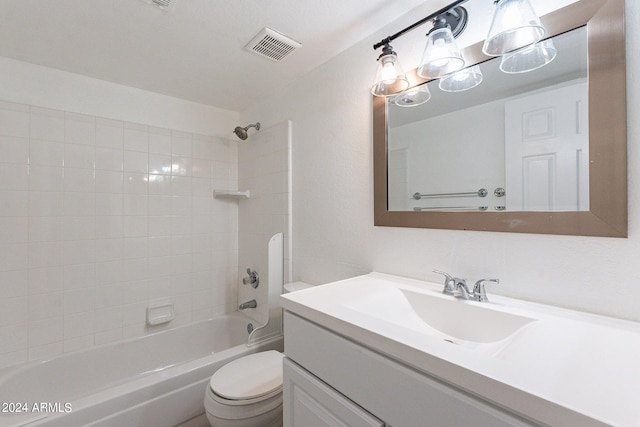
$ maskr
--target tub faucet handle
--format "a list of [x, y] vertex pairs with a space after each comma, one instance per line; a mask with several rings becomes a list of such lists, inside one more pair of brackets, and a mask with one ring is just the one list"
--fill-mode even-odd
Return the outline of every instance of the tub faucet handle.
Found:
[[248, 277], [243, 277], [242, 281], [244, 285], [250, 284], [254, 289], [258, 287], [259, 285], [259, 277], [257, 271], [247, 268], [246, 271], [248, 275]]

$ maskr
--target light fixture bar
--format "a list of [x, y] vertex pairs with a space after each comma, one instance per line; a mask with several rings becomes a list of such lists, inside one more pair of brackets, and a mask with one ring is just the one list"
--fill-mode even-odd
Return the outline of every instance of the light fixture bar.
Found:
[[386, 44], [388, 44], [407, 33], [433, 19], [464, 3], [465, 3], [469, 0], [458, 0], [451, 3], [447, 6], [428, 16], [418, 21], [394, 34], [388, 37], [373, 45], [373, 49], [376, 50]]

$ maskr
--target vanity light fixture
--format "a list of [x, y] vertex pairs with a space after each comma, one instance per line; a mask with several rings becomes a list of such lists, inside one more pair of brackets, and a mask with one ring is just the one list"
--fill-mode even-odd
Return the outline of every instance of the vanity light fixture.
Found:
[[[389, 45], [392, 41], [420, 26], [431, 21], [433, 26], [427, 35], [427, 42], [420, 64], [417, 69], [417, 75], [424, 79], [444, 79], [439, 85], [443, 91], [459, 91], [471, 89], [482, 82], [482, 74], [476, 66], [464, 71], [465, 62], [454, 39], [465, 30], [468, 17], [467, 9], [460, 6], [469, 0], [458, 0], [373, 45], [374, 50], [382, 47], [382, 53], [378, 59], [378, 69], [375, 82], [371, 90], [372, 94], [378, 96], [394, 97], [393, 102], [400, 106], [419, 105], [416, 96], [420, 95], [420, 103], [426, 102], [430, 97], [424, 90], [416, 91], [409, 89], [409, 81], [399, 65], [398, 56]], [[483, 47], [483, 52], [490, 56], [508, 56], [502, 61], [501, 69], [507, 73], [518, 73], [534, 70], [552, 61], [556, 53], [554, 48], [545, 44], [537, 44], [544, 38], [546, 31], [528, 0], [494, 0], [495, 9], [488, 35]]]
[[479, 66], [475, 64], [474, 66], [466, 68], [454, 73], [442, 77], [439, 81], [439, 88], [446, 92], [462, 92], [473, 88], [479, 85], [483, 79], [483, 75]]
[[412, 107], [420, 105], [426, 103], [431, 98], [431, 94], [427, 85], [423, 84], [418, 86], [408, 89], [397, 95], [393, 98], [393, 102], [398, 106], [403, 107]]
[[504, 72], [510, 74], [529, 72], [542, 67], [548, 64], [556, 58], [557, 51], [551, 38], [532, 45], [504, 55], [501, 58], [500, 70]]
[[483, 53], [490, 56], [500, 56], [509, 53], [538, 42], [544, 37], [546, 30], [528, 0], [497, 0], [493, 2], [496, 6], [491, 25], [483, 46]]
[[386, 43], [383, 48], [381, 54], [378, 59], [378, 64], [376, 76], [374, 84], [371, 90], [372, 94], [378, 96], [386, 96], [399, 93], [403, 91], [409, 87], [409, 82], [400, 64], [396, 53], [390, 44]]
[[440, 15], [436, 16], [433, 27], [427, 35], [427, 41], [420, 65], [416, 73], [421, 77], [429, 79], [435, 79], [460, 70], [464, 68], [465, 62], [456, 42], [455, 37], [465, 29], [467, 20], [467, 12], [463, 7], [458, 6]]

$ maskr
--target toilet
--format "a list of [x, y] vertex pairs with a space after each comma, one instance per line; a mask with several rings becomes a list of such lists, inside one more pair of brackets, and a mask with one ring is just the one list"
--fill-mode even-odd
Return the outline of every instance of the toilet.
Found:
[[[212, 427], [282, 427], [282, 386], [283, 382], [282, 365], [283, 354], [274, 350], [270, 350], [252, 354], [236, 359], [217, 370], [210, 379], [204, 398], [204, 404], [207, 418]], [[285, 283], [285, 292], [292, 292], [313, 286], [303, 282]]]

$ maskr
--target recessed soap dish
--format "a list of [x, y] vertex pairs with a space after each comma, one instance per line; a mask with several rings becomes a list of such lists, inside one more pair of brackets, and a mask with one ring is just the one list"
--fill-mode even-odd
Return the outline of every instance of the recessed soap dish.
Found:
[[146, 321], [149, 326], [153, 326], [163, 324], [169, 322], [175, 318], [174, 304], [172, 302], [170, 298], [164, 298], [149, 302], [147, 309], [147, 316]]

